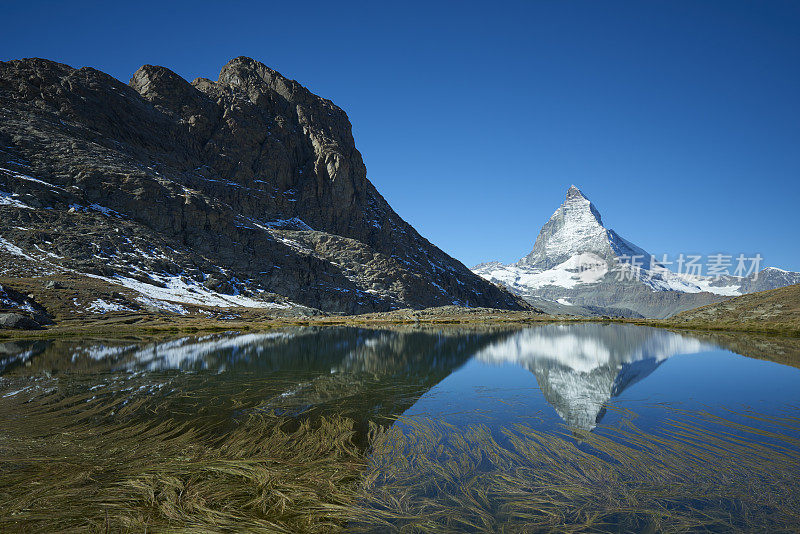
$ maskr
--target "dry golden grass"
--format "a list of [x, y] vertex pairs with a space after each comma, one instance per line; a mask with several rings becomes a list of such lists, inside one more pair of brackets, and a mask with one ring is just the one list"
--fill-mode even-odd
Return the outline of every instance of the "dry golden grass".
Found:
[[701, 307], [681, 313], [670, 319], [669, 323], [678, 326], [707, 329], [737, 331], [749, 331], [782, 334], [796, 337], [800, 336], [800, 284], [772, 290], [749, 294], [714, 304]]
[[675, 321], [690, 320], [720, 320], [744, 322], [777, 321], [790, 323], [800, 321], [800, 285], [795, 285], [744, 295], [718, 303], [705, 306], [684, 312], [674, 317]]

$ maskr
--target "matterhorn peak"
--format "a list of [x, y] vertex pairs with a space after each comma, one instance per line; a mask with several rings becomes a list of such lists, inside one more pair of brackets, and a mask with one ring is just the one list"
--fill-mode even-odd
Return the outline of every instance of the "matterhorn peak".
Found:
[[723, 277], [719, 279], [690, 277], [670, 270], [666, 258], [660, 262], [646, 250], [628, 241], [603, 224], [599, 211], [576, 185], [570, 185], [562, 203], [542, 227], [530, 253], [516, 262], [507, 265], [497, 262], [482, 263], [474, 267], [473, 271], [488, 280], [505, 286], [550, 313], [602, 314], [663, 318], [688, 309], [719, 301], [722, 297], [789, 285], [800, 281], [800, 273], [789, 273], [766, 269], [756, 278]]
[[566, 195], [567, 200], [580, 198], [581, 199], [588, 200], [578, 187], [573, 184], [569, 188]]
[[571, 213], [573, 218], [587, 218], [593, 222], [596, 222], [598, 226], [603, 226], [601, 215], [595, 206], [582, 192], [577, 186], [571, 185], [567, 192], [565, 200], [559, 209], [552, 215], [555, 217], [564, 212]]
[[548, 269], [567, 260], [577, 254], [591, 252], [603, 258], [611, 258], [612, 251], [609, 245], [608, 232], [603, 225], [601, 215], [594, 206], [576, 186], [572, 185], [568, 190], [565, 200], [543, 227], [534, 245], [532, 252], [518, 262], [533, 268]]

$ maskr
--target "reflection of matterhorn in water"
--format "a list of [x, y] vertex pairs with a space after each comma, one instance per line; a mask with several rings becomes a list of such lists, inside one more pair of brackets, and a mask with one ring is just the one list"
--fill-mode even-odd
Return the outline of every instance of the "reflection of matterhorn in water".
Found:
[[651, 373], [664, 361], [673, 355], [700, 352], [714, 347], [671, 332], [633, 325], [616, 325], [609, 327], [599, 324], [556, 325], [552, 324], [521, 331], [480, 351], [475, 358], [487, 363], [511, 363], [520, 365], [533, 373], [547, 401], [570, 427], [588, 430], [593, 429], [603, 416], [606, 402]]

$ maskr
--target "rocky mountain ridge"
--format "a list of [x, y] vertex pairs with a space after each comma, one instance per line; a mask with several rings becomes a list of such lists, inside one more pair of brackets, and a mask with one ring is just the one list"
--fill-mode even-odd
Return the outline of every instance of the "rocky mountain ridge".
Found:
[[[394, 211], [367, 178], [365, 166], [352, 137], [350, 121], [340, 108], [251, 58], [239, 57], [224, 65], [216, 82], [202, 77], [189, 83], [165, 67], [146, 65], [137, 70], [127, 85], [91, 67], [77, 69], [40, 58], [0, 62], [0, 277], [81, 274], [136, 292], [143, 302], [169, 309], [165, 302], [202, 306], [278, 308], [299, 305], [331, 312], [352, 313], [445, 305], [481, 306], [517, 309], [527, 307], [521, 299], [482, 279], [422, 237]], [[104, 300], [107, 307], [137, 308], [141, 302]]]

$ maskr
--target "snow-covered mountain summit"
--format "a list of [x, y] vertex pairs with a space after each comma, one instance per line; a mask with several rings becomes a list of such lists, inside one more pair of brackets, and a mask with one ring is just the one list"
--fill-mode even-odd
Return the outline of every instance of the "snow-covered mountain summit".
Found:
[[578, 255], [593, 255], [607, 261], [614, 261], [618, 256], [648, 255], [644, 250], [624, 240], [615, 232], [604, 227], [600, 213], [595, 206], [576, 186], [572, 185], [567, 192], [566, 199], [542, 228], [530, 253], [517, 262], [517, 266], [543, 270], [550, 269], [571, 259]]
[[[550, 312], [605, 313], [615, 315], [666, 317], [679, 312], [741, 294], [800, 282], [800, 274], [771, 269], [745, 276], [727, 276], [713, 277], [674, 272], [644, 249], [621, 237], [617, 232], [604, 226], [599, 210], [576, 186], [571, 185], [563, 202], [541, 229], [531, 252], [517, 262], [506, 265], [499, 262], [486, 262], [473, 267], [473, 271], [486, 279], [503, 285], [540, 307], [549, 300], [554, 307]], [[757, 278], [763, 274], [764, 280], [759, 283]]]

